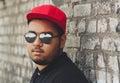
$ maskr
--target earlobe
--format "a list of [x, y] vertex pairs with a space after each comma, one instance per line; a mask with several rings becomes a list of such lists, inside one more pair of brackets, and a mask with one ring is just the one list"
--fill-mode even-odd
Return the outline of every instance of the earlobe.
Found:
[[61, 43], [60, 48], [64, 48], [66, 40], [66, 34], [63, 34], [61, 37]]

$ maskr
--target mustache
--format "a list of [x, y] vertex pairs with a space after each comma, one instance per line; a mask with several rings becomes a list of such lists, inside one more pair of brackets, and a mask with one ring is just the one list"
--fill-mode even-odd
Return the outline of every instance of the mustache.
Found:
[[44, 50], [42, 48], [38, 47], [34, 47], [32, 50], [32, 52], [36, 52], [37, 51], [43, 53], [44, 53]]

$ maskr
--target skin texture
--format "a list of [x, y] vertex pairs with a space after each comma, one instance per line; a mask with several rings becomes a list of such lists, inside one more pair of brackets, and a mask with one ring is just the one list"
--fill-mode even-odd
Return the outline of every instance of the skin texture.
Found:
[[54, 36], [59, 34], [58, 33], [56, 30], [49, 21], [45, 20], [39, 20], [35, 19], [37, 20], [32, 20], [29, 24], [29, 30], [27, 31], [35, 31], [33, 32], [37, 33], [37, 37], [35, 41], [32, 43], [27, 43], [28, 51], [30, 58], [38, 65], [38, 69], [41, 70], [45, 68], [53, 59], [55, 59], [56, 56], [60, 55], [61, 51], [61, 48], [64, 48], [65, 43], [66, 39], [66, 35], [64, 33], [61, 37], [57, 37], [53, 38], [50, 44], [46, 44], [42, 43], [40, 39], [39, 38], [39, 34], [42, 32], [52, 32]]

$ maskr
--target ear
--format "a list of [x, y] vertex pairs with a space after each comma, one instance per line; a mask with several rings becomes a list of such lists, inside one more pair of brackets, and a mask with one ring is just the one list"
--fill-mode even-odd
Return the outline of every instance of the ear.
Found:
[[66, 40], [66, 34], [63, 34], [61, 37], [61, 41], [60, 48], [64, 48]]

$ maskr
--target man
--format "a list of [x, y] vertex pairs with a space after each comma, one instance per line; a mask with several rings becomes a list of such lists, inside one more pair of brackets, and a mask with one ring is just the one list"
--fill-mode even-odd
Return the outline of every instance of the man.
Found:
[[66, 32], [66, 16], [64, 12], [58, 8], [54, 6], [49, 4], [44, 4], [46, 5], [39, 6], [32, 9], [26, 16], [28, 22], [29, 28], [28, 32], [26, 33], [25, 34], [25, 38], [27, 42], [27, 45], [30, 58], [37, 64], [37, 67], [31, 79], [30, 83], [88, 83], [87, 79], [85, 77], [82, 73], [69, 58], [68, 58], [66, 53], [62, 51], [65, 45], [66, 39], [65, 30]]

